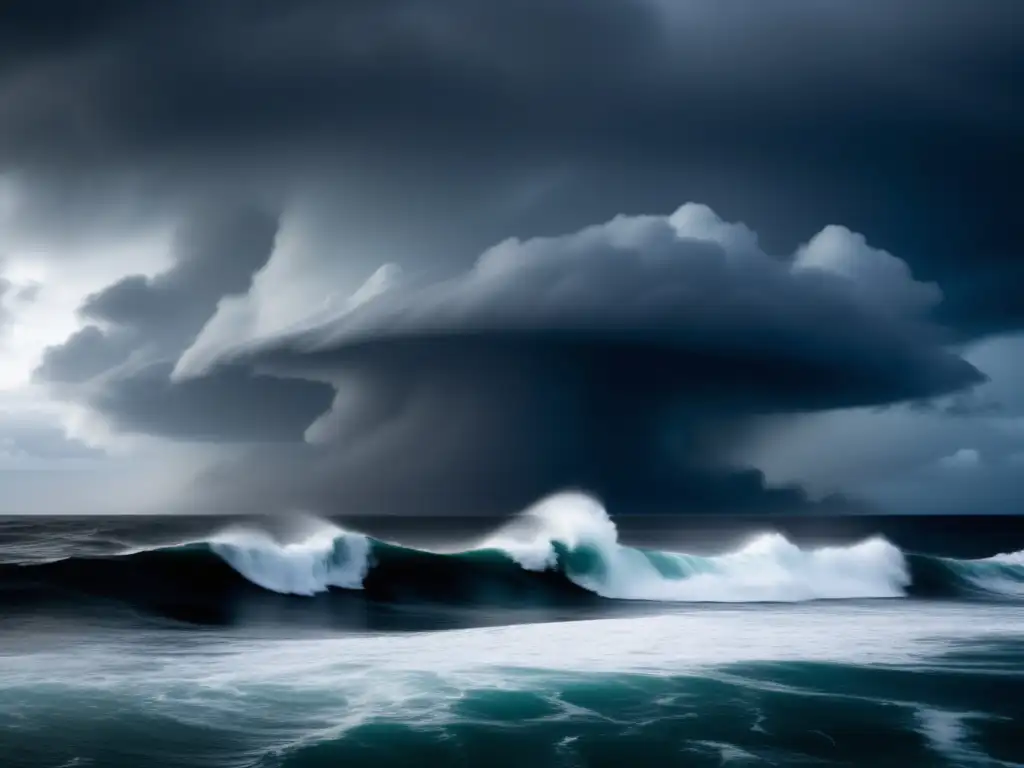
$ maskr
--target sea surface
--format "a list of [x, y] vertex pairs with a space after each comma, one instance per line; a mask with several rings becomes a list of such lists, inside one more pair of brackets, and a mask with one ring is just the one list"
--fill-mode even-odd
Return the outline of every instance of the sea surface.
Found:
[[510, 521], [435, 518], [326, 520], [295, 514], [275, 518], [151, 517], [0, 517], [0, 767], [185, 767], [511, 766], [1024, 766], [1024, 517], [756, 518], [610, 515], [590, 497], [565, 493], [544, 501]]

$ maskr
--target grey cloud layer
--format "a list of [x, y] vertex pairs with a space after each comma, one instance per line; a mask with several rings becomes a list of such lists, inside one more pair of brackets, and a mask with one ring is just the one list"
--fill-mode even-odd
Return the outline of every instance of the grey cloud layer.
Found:
[[786, 0], [768, 7], [734, 3], [688, 3], [685, 7], [649, 0], [600, 5], [579, 0], [488, 5], [462, 0], [392, 0], [344, 3], [304, 0], [288, 4], [186, 0], [172, 5], [103, 1], [83, 12], [81, 3], [50, 0], [9, 10], [2, 34], [5, 102], [4, 143], [10, 156], [91, 162], [103, 148], [126, 154], [269, 144], [305, 137], [332, 143], [338, 131], [349, 137], [384, 131], [380, 138], [401, 144], [494, 140], [563, 141], [576, 128], [602, 116], [579, 140], [598, 143], [658, 139], [661, 150], [683, 111], [689, 115], [691, 137], [710, 125], [747, 132], [730, 121], [753, 107], [763, 117], [762, 139], [805, 112], [801, 97], [816, 90], [818, 111], [826, 120], [875, 100], [892, 105], [912, 93], [937, 115], [979, 105], [1018, 117], [1006, 73], [986, 65], [955, 78], [941, 74], [963, 54], [991, 46], [994, 60], [1014, 42], [1009, 22], [1020, 16], [1018, 6], [1006, 0], [989, 0], [971, 5], [909, 0], [867, 10], [859, 4]]
[[[622, 211], [664, 210], [682, 199], [697, 199], [755, 226], [767, 240], [787, 247], [825, 221], [840, 221], [905, 257], [919, 273], [940, 281], [950, 294], [941, 311], [970, 333], [1024, 324], [1024, 304], [1006, 286], [1020, 278], [1011, 180], [1021, 175], [1018, 138], [1024, 126], [1019, 90], [1024, 76], [1024, 54], [1017, 35], [1024, 9], [1016, 0], [863, 2], [668, 3], [657, 0], [479, 3], [462, 0], [242, 2], [135, 3], [124, 0], [44, 0], [6, 8], [0, 42], [0, 165], [16, 171], [36, 198], [21, 220], [79, 219], [84, 227], [102, 202], [148, 210], [187, 200], [196, 187], [278, 198], [315, 179], [339, 190], [337, 212], [381, 213], [373, 225], [405, 219], [407, 251], [418, 245], [429, 259], [469, 259], [491, 242], [517, 232], [562, 232]], [[540, 209], [510, 213], [519, 185], [540, 189]], [[498, 221], [487, 221], [497, 200], [505, 209]]]
[[[808, 507], [799, 487], [771, 490], [757, 471], [741, 471], [731, 457], [751, 427], [747, 414], [895, 401], [956, 390], [979, 380], [977, 370], [946, 349], [934, 319], [963, 340], [1024, 325], [1015, 180], [1022, 175], [1024, 51], [1017, 34], [1024, 12], [1019, 0], [775, 3], [549, 0], [489, 4], [467, 0], [241, 1], [37, 0], [0, 11], [0, 195], [12, 188], [2, 244], [106, 244], [156, 225], [180, 224], [172, 269], [154, 278], [128, 276], [89, 298], [80, 310], [84, 329], [47, 352], [36, 375], [57, 397], [95, 410], [113, 429], [188, 440], [278, 442], [209, 480], [239, 503], [357, 503], [404, 510], [425, 499], [455, 509], [509, 506], [559, 483], [601, 484], [610, 496], [665, 505]], [[732, 238], [684, 237], [663, 217], [631, 217], [562, 237], [623, 212], [666, 211], [686, 199], [705, 201], [727, 219], [748, 221], [768, 256], [739, 228], [721, 229]], [[344, 301], [364, 277], [386, 261], [401, 265], [401, 278], [376, 298]], [[801, 252], [798, 243], [830, 221], [867, 233], [875, 250], [841, 226], [824, 230]], [[281, 332], [319, 306], [320, 316], [300, 334]], [[701, 408], [679, 406], [684, 393]]]
[[[178, 363], [175, 377], [184, 384], [218, 372], [220, 364], [249, 365], [260, 371], [329, 381], [339, 389], [333, 405], [305, 434], [316, 446], [302, 487], [311, 495], [334, 492], [405, 510], [429, 497], [432, 506], [460, 511], [500, 499], [502, 508], [565, 485], [582, 485], [631, 508], [800, 509], [809, 505], [797, 487], [770, 489], [760, 474], [730, 463], [729, 456], [762, 415], [937, 396], [981, 382], [981, 373], [941, 345], [942, 335], [927, 319], [942, 295], [936, 286], [915, 280], [903, 262], [841, 227], [828, 227], [787, 260], [766, 255], [749, 228], [724, 222], [705, 206], [690, 204], [670, 216], [622, 217], [561, 237], [507, 241], [485, 252], [470, 272], [439, 283], [407, 287], [378, 273], [356, 301], [316, 324], [250, 338], [231, 336], [241, 326], [225, 316], [243, 312], [238, 304], [224, 304]], [[269, 328], [258, 313], [274, 314], [273, 304], [262, 304], [247, 326]]]
[[274, 243], [277, 222], [258, 212], [245, 210], [227, 212], [215, 211], [187, 218], [174, 242], [173, 267], [156, 277], [130, 276], [87, 298], [79, 312], [87, 324], [62, 345], [48, 349], [36, 374], [37, 381], [52, 383], [59, 397], [90, 405], [116, 430], [183, 439], [225, 441], [298, 440], [309, 423], [330, 403], [331, 389], [323, 384], [260, 377], [230, 370], [181, 386], [172, 386], [169, 377], [175, 358], [202, 327], [222, 296], [247, 290], [253, 273], [267, 260]]
[[[941, 336], [924, 315], [942, 298], [937, 286], [916, 281], [904, 263], [841, 227], [828, 227], [803, 246], [791, 261], [774, 258], [761, 251], [755, 234], [742, 224], [727, 224], [705, 206], [687, 204], [670, 216], [620, 217], [563, 237], [507, 241], [487, 251], [464, 276], [406, 291], [380, 284], [364, 301], [319, 326], [261, 344], [259, 339], [218, 338], [221, 317], [216, 315], [177, 364], [176, 374], [181, 377], [204, 373], [203, 359], [217, 358], [216, 347], [238, 343], [298, 350], [300, 369], [306, 352], [312, 359], [390, 338], [467, 340], [467, 346], [481, 346], [480, 336], [535, 335], [545, 344], [560, 341], [656, 349], [664, 358], [665, 374], [654, 378], [670, 378], [673, 358], [680, 380], [655, 386], [686, 392], [690, 380], [696, 392], [729, 391], [743, 399], [763, 398], [769, 409], [841, 407], [943, 394], [982, 381], [977, 370], [940, 346]], [[759, 393], [750, 393], [749, 374], [759, 371]]]

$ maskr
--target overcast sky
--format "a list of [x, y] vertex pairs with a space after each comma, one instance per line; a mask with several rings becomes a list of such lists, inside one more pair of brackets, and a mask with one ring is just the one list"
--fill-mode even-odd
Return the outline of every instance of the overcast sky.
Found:
[[554, 490], [580, 487], [601, 496], [613, 513], [1017, 513], [1024, 498], [1024, 267], [1019, 188], [1024, 169], [1024, 7], [1019, 0], [776, 0], [517, 0], [498, 4], [463, 0], [14, 0], [0, 15], [0, 513], [277, 512], [300, 508], [322, 514], [507, 514]]

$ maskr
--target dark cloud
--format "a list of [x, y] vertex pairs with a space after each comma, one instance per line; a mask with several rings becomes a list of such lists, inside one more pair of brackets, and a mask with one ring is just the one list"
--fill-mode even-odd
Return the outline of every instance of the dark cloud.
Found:
[[[961, 116], [982, 105], [999, 116], [1021, 117], [1011, 93], [1014, 36], [1006, 23], [1021, 16], [1010, 0], [990, 0], [966, 6], [913, 0], [870, 11], [855, 3], [822, 4], [792, 0], [733, 13], [732, 2], [682, 7], [650, 0], [597, 5], [580, 0], [553, 5], [535, 0], [497, 7], [463, 0], [392, 0], [339, 3], [309, 0], [287, 4], [238, 1], [211, 4], [193, 0], [168, 5], [101, 2], [85, 13], [80, 2], [53, 0], [7, 11], [3, 35], [10, 114], [5, 122], [8, 153], [37, 160], [63, 142], [59, 159], [89, 162], [103, 149], [125, 154], [277, 145], [303, 137], [333, 144], [340, 138], [377, 138], [408, 146], [426, 142], [490, 144], [495, 138], [542, 145], [563, 141], [576, 128], [599, 116], [605, 118], [580, 137], [581, 148], [639, 146], [654, 139], [659, 153], [715, 124], [747, 139], [748, 129], [731, 121], [755, 110], [764, 119], [758, 133], [771, 142], [811, 109], [800, 101], [811, 92], [819, 98], [813, 109], [835, 128], [835, 117], [866, 106], [900, 106], [901, 99], [914, 94], [920, 116]], [[975, 55], [972, 64], [948, 74], [942, 69], [967, 51]], [[686, 113], [692, 127], [671, 139]]]
[[92, 324], [76, 332], [61, 345], [47, 348], [34, 374], [35, 380], [63, 384], [83, 383], [104, 373], [125, 360], [134, 348], [133, 339], [125, 333], [107, 334]]
[[83, 403], [96, 410], [115, 430], [188, 440], [233, 441], [300, 441], [306, 427], [330, 404], [333, 390], [323, 383], [283, 380], [228, 369], [200, 381], [172, 383], [169, 376], [174, 360], [209, 318], [222, 296], [246, 291], [254, 274], [266, 261], [273, 246], [277, 221], [257, 211], [209, 209], [187, 219], [174, 240], [172, 268], [154, 277], [130, 276], [87, 298], [79, 312], [89, 323], [60, 346], [47, 349], [35, 374], [37, 380], [53, 384], [61, 397]]
[[[579, 482], [580, 472], [536, 472], [514, 452], [497, 461], [493, 446], [482, 446], [484, 456], [463, 444], [464, 452], [446, 453], [447, 458], [465, 461], [460, 468], [433, 465], [422, 455], [407, 455], [388, 472], [384, 465], [309, 446], [300, 449], [290, 446], [283, 452], [261, 451], [216, 463], [195, 482], [205, 508], [213, 512], [262, 514], [297, 509], [344, 514], [426, 516], [505, 516], [524, 509], [539, 498], [558, 491], [581, 489], [600, 497], [613, 514], [847, 514], [877, 511], [876, 507], [855, 497], [836, 493], [814, 499], [798, 483], [771, 483], [755, 468], [722, 468], [714, 473], [683, 472], [677, 467], [670, 482], [660, 473], [629, 474], [630, 465], [599, 474], [590, 469], [591, 482]], [[428, 453], [433, 445], [429, 438], [415, 448]]]
[[3, 414], [0, 420], [0, 460], [27, 460], [40, 459], [45, 460], [94, 459], [104, 456], [103, 452], [74, 439], [69, 439], [57, 425], [41, 422], [37, 419], [17, 420], [11, 418], [9, 414]]
[[325, 384], [254, 375], [243, 371], [225, 370], [205, 379], [176, 383], [170, 381], [171, 364], [156, 364], [113, 378], [90, 394], [88, 403], [111, 422], [114, 428], [123, 431], [186, 440], [225, 442], [301, 441], [304, 429], [329, 405], [333, 390]]
[[[758, 472], [732, 460], [732, 450], [761, 414], [934, 397], [978, 381], [978, 371], [944, 348], [936, 319], [961, 340], [1024, 325], [1013, 179], [1022, 173], [1024, 50], [1017, 33], [1024, 11], [1018, 0], [864, 2], [674, 3], [655, 0], [480, 3], [469, 0], [240, 0], [143, 3], [126, 0], [43, 0], [10, 4], [0, 20], [0, 170], [16, 184], [11, 231], [99, 243], [158, 222], [187, 221], [170, 271], [154, 278], [128, 277], [87, 300], [80, 312], [88, 327], [47, 353], [36, 375], [66, 398], [92, 406], [117, 428], [189, 439], [293, 440], [304, 431], [313, 443], [256, 454], [224, 485], [256, 501], [354, 503], [392, 509], [509, 507], [556, 486], [581, 483], [625, 504], [722, 508], [815, 508], [797, 487], [772, 489]], [[612, 242], [577, 271], [571, 245], [506, 245], [514, 256], [495, 280], [466, 269], [483, 249], [510, 236], [558, 235], [617, 215], [668, 210], [690, 198], [757, 229], [766, 254], [791, 253], [806, 234], [840, 222], [907, 262], [871, 254], [842, 228], [826, 229], [802, 271], [766, 255], [725, 268], [721, 242], [673, 243], [655, 226], [639, 248]], [[252, 346], [304, 306], [348, 291], [370, 268], [391, 261], [429, 288], [389, 293], [314, 333]], [[261, 373], [208, 367], [232, 350]], [[200, 376], [172, 382], [167, 371], [202, 328], [200, 338], [178, 366]], [[280, 231], [271, 217], [227, 212], [250, 205], [282, 213]], [[260, 287], [249, 282], [270, 256]]]
[[925, 319], [941, 295], [935, 286], [915, 281], [903, 263], [844, 229], [828, 228], [787, 260], [767, 256], [747, 227], [725, 223], [704, 206], [685, 205], [670, 217], [620, 218], [562, 237], [502, 243], [484, 254], [470, 272], [447, 281], [405, 288], [378, 279], [362, 301], [316, 327], [263, 339], [225, 339], [215, 318], [179, 362], [178, 376], [200, 382], [225, 359], [273, 373], [330, 381], [338, 390], [333, 407], [305, 433], [312, 444], [297, 492], [308, 501], [383, 505], [390, 511], [414, 511], [418, 505], [461, 512], [497, 507], [508, 511], [544, 493], [571, 486], [588, 488], [619, 509], [793, 511], [818, 508], [797, 486], [769, 487], [760, 471], [733, 464], [729, 455], [765, 415], [899, 401], [954, 391], [983, 381], [978, 370], [941, 346], [942, 336]]
[[776, 423], [772, 429], [763, 429], [743, 446], [742, 457], [765, 471], [772, 482], [799, 480], [817, 492], [838, 488], [853, 490], [882, 509], [910, 513], [1006, 514], [1016, 511], [1010, 500], [1020, 497], [1020, 471], [1024, 448], [1024, 403], [1020, 383], [1024, 370], [1024, 338], [1019, 334], [973, 344], [963, 352], [966, 359], [985, 373], [989, 380], [971, 390], [901, 406], [820, 413]]
[[942, 298], [937, 286], [916, 281], [904, 263], [842, 227], [825, 228], [787, 261], [763, 253], [754, 232], [743, 225], [724, 222], [705, 206], [687, 203], [670, 216], [619, 217], [568, 236], [504, 241], [483, 254], [471, 270], [449, 280], [404, 290], [375, 275], [372, 290], [356, 292], [361, 301], [316, 327], [268, 340], [230, 338], [215, 317], [177, 364], [180, 377], [200, 374], [218, 359], [269, 350], [271, 364], [286, 365], [292, 349], [301, 369], [352, 362], [357, 369], [369, 358], [371, 367], [452, 366], [463, 353], [480, 360], [550, 347], [549, 360], [580, 358], [572, 364], [591, 373], [581, 383], [613, 380], [609, 390], [626, 396], [639, 387], [647, 400], [660, 392], [718, 401], [725, 409], [814, 410], [891, 402], [948, 393], [983, 381], [975, 367], [943, 348], [941, 333], [927, 322], [927, 314]]
[[141, 275], [131, 275], [86, 298], [78, 313], [88, 323], [61, 345], [47, 349], [35, 374], [36, 380], [66, 383], [83, 382], [102, 374], [128, 359], [132, 353], [142, 351], [152, 356], [175, 356], [188, 344], [210, 316], [223, 295], [246, 291], [254, 273], [265, 263], [271, 251], [276, 231], [276, 220], [261, 212], [249, 209], [233, 210], [212, 209], [195, 213], [179, 225], [173, 245], [173, 264], [168, 270], [152, 278]]
[[930, 399], [914, 401], [908, 405], [911, 409], [922, 413], [936, 415], [944, 415], [952, 417], [967, 417], [999, 415], [1004, 412], [1004, 405], [976, 391], [955, 394], [947, 398]]
[[245, 209], [237, 212], [216, 210], [191, 217], [179, 228], [173, 248], [174, 266], [153, 279], [138, 275], [126, 277], [98, 293], [88, 297], [79, 311], [84, 319], [118, 327], [149, 343], [158, 342], [171, 345], [176, 350], [192, 339], [212, 312], [221, 296], [247, 291], [253, 275], [267, 260], [272, 249], [277, 226], [276, 220], [259, 211]]
[[[387, 235], [373, 232], [384, 221], [406, 233], [404, 247], [426, 258], [469, 259], [483, 246], [510, 234], [565, 231], [622, 211], [664, 210], [681, 199], [698, 199], [759, 229], [770, 249], [792, 247], [798, 237], [829, 222], [842, 222], [909, 260], [921, 274], [948, 286], [945, 317], [971, 335], [1021, 325], [1024, 309], [1012, 287], [1020, 256], [1012, 182], [1021, 173], [1023, 51], [1017, 33], [1024, 9], [1016, 0], [906, 0], [875, 8], [858, 2], [668, 3], [657, 0], [478, 3], [465, 0], [226, 2], [129, 3], [46, 0], [6, 8], [0, 44], [0, 164], [41, 185], [39, 204], [58, 196], [60, 219], [109, 195], [143, 209], [223, 185], [240, 197], [307, 185], [312, 177], [339, 188], [336, 215], [347, 222], [369, 218], [367, 237], [386, 249]], [[541, 197], [525, 211], [514, 201]]]

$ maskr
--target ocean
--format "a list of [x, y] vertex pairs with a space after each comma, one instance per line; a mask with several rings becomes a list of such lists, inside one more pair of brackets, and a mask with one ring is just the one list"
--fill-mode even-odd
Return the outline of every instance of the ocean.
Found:
[[1024, 517], [774, 517], [609, 515], [595, 500], [564, 493], [500, 524], [481, 518], [360, 518], [46, 517], [0, 518], [0, 767], [323, 768], [330, 766], [754, 766], [1024, 766]]

